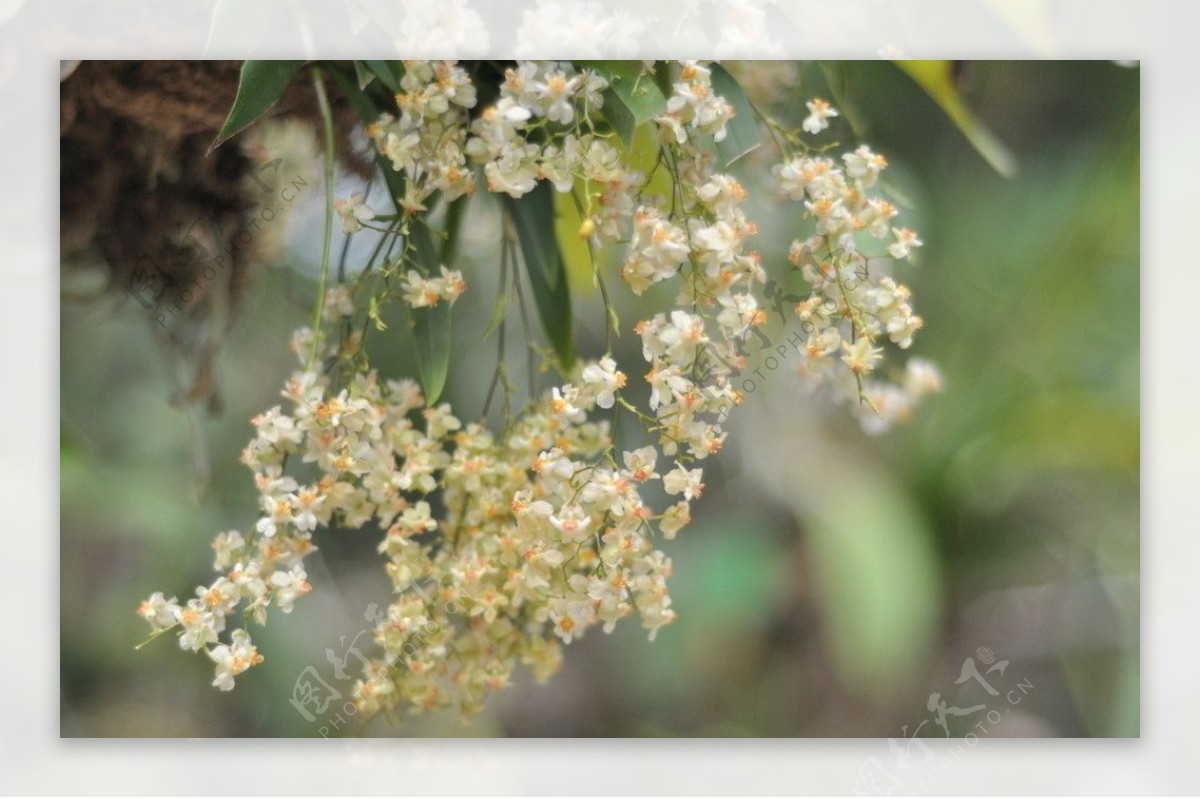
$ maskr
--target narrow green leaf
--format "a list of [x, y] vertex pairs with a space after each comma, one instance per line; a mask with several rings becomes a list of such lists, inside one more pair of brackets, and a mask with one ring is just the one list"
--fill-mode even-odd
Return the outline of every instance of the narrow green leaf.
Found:
[[[329, 65], [328, 70], [334, 80], [355, 109], [364, 124], [369, 124], [378, 120], [382, 111], [369, 94], [357, 89], [354, 80], [345, 72], [335, 65]], [[393, 201], [404, 196], [405, 189], [403, 175], [396, 170], [377, 153], [376, 159]], [[403, 212], [397, 205], [397, 213]]]
[[637, 126], [651, 120], [665, 112], [667, 100], [653, 74], [643, 72], [641, 61], [577, 61], [575, 66], [593, 70], [610, 82], [603, 95], [604, 99], [603, 115], [625, 143], [629, 143]]
[[394, 94], [400, 91], [399, 80], [403, 73], [403, 68], [396, 62], [373, 60], [361, 61], [367, 71], [376, 77]]
[[726, 167], [763, 144], [753, 108], [737, 81], [722, 65], [713, 63], [710, 67], [713, 91], [730, 103], [736, 115], [727, 123], [725, 138], [716, 143], [718, 154]]
[[246, 60], [242, 66], [237, 93], [232, 107], [217, 137], [209, 149], [209, 153], [222, 143], [251, 125], [270, 109], [280, 98], [305, 61], [280, 61]]
[[654, 65], [653, 75], [655, 82], [663, 96], [668, 98], [673, 94], [672, 71], [672, 66], [670, 61], [656, 61]]
[[480, 340], [485, 341], [498, 329], [503, 322], [506, 315], [508, 295], [505, 289], [505, 286], [501, 286], [497, 293], [497, 297], [493, 307], [493, 311], [487, 327]]
[[359, 90], [365, 89], [374, 81], [376, 76], [365, 66], [365, 62], [359, 61], [353, 61]]
[[458, 249], [459, 233], [468, 197], [464, 195], [449, 202], [446, 209], [444, 229], [445, 236], [443, 240], [440, 255], [440, 262], [451, 267], [457, 259]]
[[554, 231], [555, 223], [553, 188], [549, 181], [543, 181], [531, 192], [518, 200], [504, 195], [503, 200], [512, 217], [542, 325], [563, 367], [568, 370], [574, 362], [572, 309], [567, 275]]
[[840, 62], [818, 61], [830, 92], [830, 98], [855, 135], [860, 138], [864, 137], [867, 133], [866, 122], [849, 96], [845, 66]]
[[851, 495], [847, 490], [832, 496], [814, 515], [810, 508], [804, 518], [808, 533], [806, 550], [814, 577], [813, 585], [827, 646], [841, 680], [867, 695], [894, 680], [916, 673], [929, 643], [936, 637], [942, 604], [939, 562], [928, 523], [907, 496], [889, 484], [867, 481]]
[[[326, 63], [328, 72], [364, 123], [369, 124], [377, 120], [380, 114], [379, 109], [368, 93], [356, 84], [340, 66], [332, 63]], [[359, 67], [360, 62], [355, 62], [356, 77], [360, 76]]]
[[[410, 309], [413, 331], [417, 346], [418, 372], [427, 403], [431, 405], [436, 402], [444, 390], [449, 368], [449, 358], [451, 339], [450, 308], [448, 303], [440, 302], [433, 307]], [[415, 220], [411, 225], [410, 237], [416, 252], [416, 257], [426, 274], [436, 274], [438, 270], [438, 252], [428, 228], [421, 222]]]
[[564, 266], [570, 284], [578, 296], [584, 296], [597, 289], [590, 252], [586, 240], [578, 234], [583, 221], [572, 193], [583, 195], [585, 182], [581, 179], [577, 179], [575, 189], [571, 192], [554, 192], [555, 232]]
[[1006, 177], [1012, 177], [1016, 172], [1016, 160], [1012, 154], [974, 115], [967, 107], [957, 89], [953, 75], [953, 62], [946, 60], [896, 60], [895, 64], [921, 87], [942, 109], [979, 153], [997, 172]]

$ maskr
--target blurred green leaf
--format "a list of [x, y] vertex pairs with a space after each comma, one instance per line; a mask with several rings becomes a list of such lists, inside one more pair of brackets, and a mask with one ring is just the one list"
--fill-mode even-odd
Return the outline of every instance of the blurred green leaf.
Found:
[[[363, 70], [378, 79], [393, 94], [398, 93], [400, 89], [400, 79], [403, 75], [404, 70], [400, 62], [372, 60], [355, 61], [356, 71], [361, 64]], [[368, 84], [362, 83], [362, 73], [359, 72], [360, 87], [364, 87]]]
[[440, 263], [450, 266], [457, 260], [458, 254], [459, 234], [462, 220], [469, 196], [464, 195], [449, 202], [446, 208], [443, 238], [440, 253]]
[[655, 62], [653, 73], [654, 80], [660, 91], [665, 98], [669, 98], [673, 93], [672, 70], [672, 61], [659, 60]]
[[[357, 89], [354, 80], [336, 65], [330, 65], [328, 70], [363, 122], [367, 124], [375, 122], [381, 114], [381, 108], [369, 93]], [[376, 153], [375, 158], [394, 203], [404, 195], [404, 179], [402, 174], [391, 167], [390, 163], [384, 161], [382, 155]], [[395, 205], [397, 212], [402, 212], [398, 205]]]
[[209, 153], [222, 143], [251, 125], [268, 111], [280, 98], [300, 68], [304, 65], [305, 61], [276, 61], [246, 60], [242, 66], [237, 93], [233, 105], [217, 137], [209, 149]]
[[941, 611], [940, 575], [929, 526], [906, 496], [884, 484], [864, 480], [853, 489], [831, 497], [809, 526], [810, 559], [831, 651], [837, 662], [836, 670], [847, 686], [870, 694], [902, 682], [922, 662], [932, 644]]
[[823, 61], [818, 62], [830, 92], [831, 99], [849, 125], [854, 134], [861, 138], [866, 134], [866, 124], [856, 105], [850, 97], [850, 93], [847, 86], [848, 80], [844, 63], [839, 61], [832, 62]]
[[736, 115], [727, 123], [725, 139], [716, 143], [721, 162], [727, 167], [762, 144], [762, 140], [753, 108], [740, 86], [730, 73], [718, 63], [710, 66], [713, 91], [730, 103]]
[[355, 74], [359, 89], [366, 89], [375, 79], [375, 75], [365, 66], [365, 62], [361, 61], [354, 61]]
[[573, 322], [570, 291], [564, 263], [556, 237], [548, 234], [555, 229], [554, 188], [548, 181], [542, 181], [528, 194], [518, 200], [505, 195], [504, 202], [513, 219], [536, 304], [545, 332], [564, 369], [570, 369], [574, 361]]
[[[554, 191], [555, 232], [570, 284], [574, 287], [577, 296], [585, 296], [598, 289], [593, 272], [592, 259], [585, 239], [578, 234], [583, 221], [571, 193]], [[584, 190], [584, 183], [578, 179], [574, 190], [582, 194]]]
[[603, 95], [604, 99], [603, 115], [626, 144], [632, 141], [636, 127], [662, 114], [666, 109], [666, 99], [653, 74], [643, 72], [641, 61], [576, 61], [578, 67], [593, 70], [610, 82]]
[[[418, 371], [427, 404], [433, 405], [443, 392], [448, 374], [451, 342], [450, 305], [446, 302], [440, 302], [432, 307], [411, 309], [411, 314], [413, 330], [417, 346]], [[438, 252], [428, 229], [423, 223], [414, 221], [411, 226], [410, 238], [416, 251], [416, 259], [425, 274], [437, 274], [439, 265]]]
[[958, 91], [953, 75], [953, 62], [948, 60], [896, 60], [895, 64], [915, 81], [942, 109], [980, 154], [997, 172], [1006, 177], [1012, 177], [1016, 172], [1016, 161], [1012, 154], [974, 115], [967, 107]]

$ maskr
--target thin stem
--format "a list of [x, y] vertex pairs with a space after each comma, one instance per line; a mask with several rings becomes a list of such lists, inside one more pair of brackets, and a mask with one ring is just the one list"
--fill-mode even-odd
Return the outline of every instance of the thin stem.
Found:
[[[514, 289], [517, 296], [527, 348], [528, 392], [528, 400], [533, 401], [536, 395], [535, 381], [534, 341], [519, 275], [519, 270], [514, 267], [512, 271]], [[512, 248], [512, 255], [515, 265], [516, 246], [511, 227], [511, 223], [506, 221], [505, 234], [508, 245]]]
[[[482, 415], [485, 421], [489, 414], [495, 390], [505, 369], [506, 313], [500, 316], [498, 331], [498, 343], [497, 362], [484, 404]], [[505, 301], [508, 288], [508, 262], [509, 250], [503, 236], [503, 227], [504, 221], [502, 217], [501, 265], [498, 291], [501, 296], [497, 298], [498, 302]]]
[[325, 167], [326, 199], [324, 241], [319, 274], [317, 298], [313, 319], [314, 336], [308, 366], [310, 372], [315, 365], [320, 348], [320, 334], [332, 244], [334, 203], [334, 130], [332, 116], [320, 67], [313, 67], [313, 80], [324, 128], [325, 148]]
[[[612, 336], [614, 332], [619, 336], [619, 320], [616, 312], [611, 302], [596, 253], [590, 235], [584, 238], [594, 276], [601, 294], [605, 315], [605, 334], [606, 352], [611, 353], [612, 349]], [[573, 189], [570, 194], [581, 220], [590, 220], [590, 214]], [[588, 195], [590, 205], [590, 191]]]

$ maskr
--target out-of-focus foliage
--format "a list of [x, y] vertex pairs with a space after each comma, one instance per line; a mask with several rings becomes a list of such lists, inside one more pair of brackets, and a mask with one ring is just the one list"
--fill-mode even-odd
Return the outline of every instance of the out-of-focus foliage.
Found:
[[[911, 424], [882, 438], [865, 439], [857, 426], [800, 395], [782, 368], [744, 406], [726, 452], [714, 460], [696, 522], [670, 545], [678, 621], [649, 644], [637, 629], [618, 628], [609, 641], [596, 634], [569, 648], [565, 668], [544, 688], [519, 683], [469, 728], [443, 717], [366, 728], [307, 721], [287, 701], [306, 666], [342, 689], [325, 649], [341, 654], [367, 625], [363, 610], [389, 596], [370, 535], [348, 532], [321, 539], [309, 579], [329, 586], [260, 632], [269, 659], [229, 695], [210, 689], [210, 662], [173, 652], [168, 638], [133, 654], [145, 627], [131, 610], [151, 587], [171, 584], [181, 593], [208, 576], [210, 533], [250, 522], [255, 490], [236, 456], [251, 431], [244, 420], [273, 404], [292, 363], [285, 341], [307, 315], [311, 267], [304, 206], [287, 225], [296, 267], [260, 273], [220, 364], [227, 405], [215, 419], [170, 407], [171, 379], [139, 306], [62, 308], [62, 729], [64, 735], [255, 735], [382, 734], [899, 736], [932, 716], [926, 706], [931, 691], [962, 707], [979, 695], [956, 683], [964, 659], [985, 647], [1037, 687], [992, 735], [1136, 735], [1138, 730], [1139, 290], [1138, 73], [1109, 63], [970, 63], [959, 76], [961, 92], [980, 120], [1012, 150], [1020, 169], [1010, 180], [993, 171], [917, 84], [886, 62], [839, 64], [841, 86], [872, 145], [892, 162], [886, 177], [914, 207], [901, 209], [926, 242], [912, 285], [927, 325], [913, 352], [940, 361], [947, 391], [926, 404]], [[498, 263], [466, 262], [473, 289], [456, 306], [452, 350], [468, 358], [452, 370], [445, 394], [465, 418], [481, 410], [495, 347], [478, 345], [491, 315]], [[765, 262], [782, 277], [794, 219], [781, 217], [763, 187], [750, 184]], [[580, 355], [603, 350], [605, 311], [569, 255]], [[774, 102], [777, 115], [798, 123], [807, 97], [829, 95], [828, 71], [808, 64]], [[495, 209], [470, 207], [462, 222], [464, 252], [494, 251]], [[416, 374], [416, 358], [391, 336], [381, 335], [373, 359], [390, 375]], [[617, 307], [623, 321], [656, 303], [654, 291]], [[622, 329], [618, 354], [635, 358], [636, 337]], [[212, 477], [199, 501], [195, 493], [207, 458]], [[772, 155], [760, 146], [746, 161]]]

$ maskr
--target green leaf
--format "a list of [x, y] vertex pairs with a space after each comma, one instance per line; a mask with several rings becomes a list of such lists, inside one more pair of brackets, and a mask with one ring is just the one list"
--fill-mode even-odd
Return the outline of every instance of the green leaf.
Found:
[[[418, 372], [427, 403], [432, 406], [443, 393], [448, 373], [451, 338], [450, 329], [450, 305], [444, 301], [432, 307], [411, 309], [412, 324], [417, 346]], [[435, 274], [438, 270], [438, 253], [428, 228], [420, 221], [414, 220], [411, 226], [410, 237], [416, 251], [416, 259], [426, 274]]]
[[481, 342], [487, 340], [500, 326], [503, 322], [506, 315], [508, 294], [505, 291], [505, 287], [501, 286], [497, 293], [497, 298], [494, 304], [492, 313], [488, 325], [480, 339]]
[[451, 267], [457, 259], [458, 252], [459, 234], [468, 196], [464, 195], [449, 202], [446, 208], [444, 230], [444, 236], [440, 253], [440, 263]]
[[555, 230], [556, 237], [569, 281], [579, 295], [585, 295], [596, 290], [597, 286], [593, 272], [592, 258], [586, 240], [578, 234], [583, 221], [572, 194], [577, 191], [579, 196], [583, 196], [585, 183], [582, 179], [577, 179], [575, 187], [572, 192], [554, 192]]
[[1011, 178], [1016, 172], [1016, 161], [1012, 154], [974, 115], [967, 107], [957, 89], [953, 74], [953, 62], [946, 60], [896, 60], [895, 64], [921, 87], [941, 108], [986, 161], [1001, 175]]
[[625, 143], [629, 143], [637, 126], [649, 121], [666, 111], [666, 99], [653, 74], [643, 71], [641, 61], [576, 61], [578, 68], [591, 69], [609, 82], [609, 86], [603, 94], [604, 102], [603, 111], [604, 117]]
[[554, 189], [548, 181], [538, 183], [533, 191], [518, 200], [505, 195], [503, 200], [512, 217], [536, 304], [545, 332], [564, 369], [570, 369], [574, 361], [572, 308], [567, 275], [555, 234]]
[[[365, 125], [378, 121], [381, 109], [369, 94], [357, 88], [355, 82], [349, 75], [336, 65], [329, 65], [328, 70]], [[405, 189], [403, 175], [395, 170], [378, 152], [375, 157], [393, 200], [404, 196]], [[403, 212], [397, 205], [397, 213]]]
[[237, 93], [233, 106], [209, 152], [259, 119], [278, 101], [305, 61], [278, 61], [246, 60], [242, 66]]
[[672, 71], [672, 62], [668, 61], [655, 61], [653, 75], [655, 82], [663, 96], [669, 98], [673, 92]]
[[867, 127], [866, 123], [849, 96], [845, 66], [842, 62], [832, 62], [823, 61], [818, 62], [830, 92], [830, 98], [848, 124], [855, 135], [861, 138], [867, 134]]
[[[340, 66], [332, 63], [326, 63], [327, 70], [363, 122], [367, 125], [378, 120], [381, 111], [370, 95], [357, 85]], [[356, 77], [361, 77], [361, 73], [358, 71], [360, 62], [355, 62]]]
[[355, 74], [357, 79], [358, 87], [361, 90], [365, 89], [374, 81], [376, 76], [365, 66], [365, 62], [359, 61], [354, 61]]
[[889, 483], [867, 480], [852, 492], [844, 489], [833, 493], [819, 511], [809, 518], [808, 555], [829, 652], [845, 685], [869, 695], [915, 674], [936, 636], [941, 615], [940, 566], [928, 523], [904, 493]]
[[754, 109], [738, 83], [722, 65], [713, 63], [711, 67], [711, 80], [713, 91], [730, 103], [736, 115], [727, 123], [725, 139], [715, 144], [719, 155], [725, 167], [733, 163], [762, 144], [762, 138], [756, 121]]
[[366, 71], [378, 78], [387, 89], [394, 94], [400, 91], [399, 81], [404, 71], [402, 66], [397, 62], [373, 60], [355, 62], [356, 66], [361, 63]]

